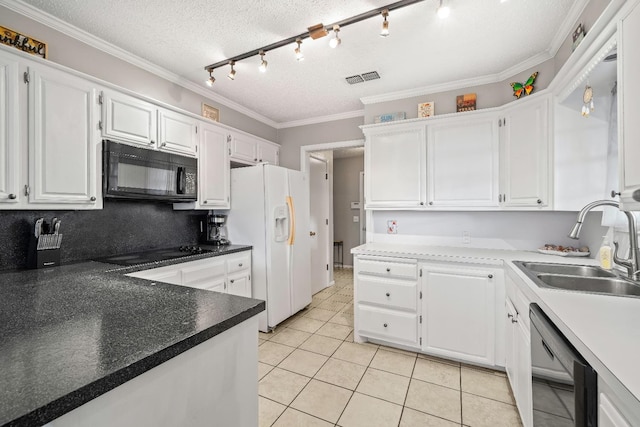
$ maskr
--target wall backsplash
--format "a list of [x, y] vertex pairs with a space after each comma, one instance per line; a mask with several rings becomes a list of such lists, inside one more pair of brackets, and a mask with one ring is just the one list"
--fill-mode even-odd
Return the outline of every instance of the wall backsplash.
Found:
[[91, 259], [113, 255], [166, 247], [197, 243], [199, 231], [199, 221], [206, 212], [174, 211], [171, 204], [148, 202], [116, 201], [105, 200], [103, 209], [92, 211], [0, 211], [0, 258], [0, 270], [26, 267], [29, 238], [33, 231], [36, 219], [42, 217], [49, 223], [54, 216], [61, 219], [61, 232], [64, 236], [61, 247], [61, 263]]

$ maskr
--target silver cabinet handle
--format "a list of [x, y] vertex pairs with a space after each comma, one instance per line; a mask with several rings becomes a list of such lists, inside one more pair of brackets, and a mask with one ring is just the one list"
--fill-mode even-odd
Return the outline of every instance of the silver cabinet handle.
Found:
[[11, 194], [8, 195], [8, 198], [12, 200], [16, 199], [17, 198], [16, 194], [11, 193]]
[[503, 200], [501, 199], [503, 199], [502, 194], [499, 194], [499, 202], [500, 204]]
[[233, 278], [231, 281], [230, 279], [230, 283], [233, 284], [234, 282]]
[[161, 147], [165, 147], [167, 144], [168, 143], [165, 142], [161, 143]]
[[512, 318], [511, 321], [513, 323], [518, 323], [518, 320], [516, 318]]
[[241, 267], [243, 266], [243, 263], [239, 263], [238, 266]]
[[390, 297], [390, 293], [388, 291], [386, 294], [387, 297]]
[[206, 204], [207, 204], [207, 200], [205, 200], [201, 203]]
[[256, 162], [259, 160], [256, 158], [254, 158], [254, 161]]
[[619, 192], [614, 191], [616, 190], [612, 190], [611, 193], [611, 197], [614, 198], [617, 196], [619, 196], [622, 194]]
[[389, 324], [385, 323], [383, 325], [386, 329], [388, 325]]
[[509, 313], [507, 314], [508, 318], [512, 318], [515, 316]]
[[386, 268], [386, 271], [389, 272], [390, 272], [390, 268]]
[[490, 273], [488, 276], [489, 279], [492, 279], [493, 277], [492, 273], [491, 275]]
[[96, 201], [96, 197], [95, 196], [91, 196], [90, 199], [91, 202]]
[[433, 205], [433, 201], [431, 201], [430, 200], [429, 205]]
[[538, 199], [537, 202], [538, 204], [542, 204], [542, 200], [540, 199]]
[[149, 143], [149, 145], [154, 145], [155, 143], [154, 139], [153, 141], [152, 139]]
[[424, 202], [420, 202], [420, 205], [424, 205]]

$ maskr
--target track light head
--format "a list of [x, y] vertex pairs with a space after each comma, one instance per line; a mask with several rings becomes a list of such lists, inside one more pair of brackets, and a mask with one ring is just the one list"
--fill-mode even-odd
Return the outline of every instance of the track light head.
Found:
[[440, 19], [446, 19], [450, 14], [450, 9], [448, 6], [444, 6], [443, 4], [443, 0], [439, 0], [439, 5], [437, 9], [437, 14]]
[[294, 51], [296, 56], [296, 60], [298, 61], [302, 61], [304, 60], [304, 56], [301, 50], [301, 48], [302, 40], [299, 38], [296, 39], [297, 46], [295, 50]]
[[230, 80], [234, 80], [235, 78], [236, 72], [234, 69], [235, 61], [230, 61], [229, 63], [231, 67], [231, 70], [227, 76]]
[[268, 62], [264, 59], [265, 53], [262, 49], [261, 51], [260, 49], [259, 54], [261, 57], [261, 62], [258, 68], [260, 72], [266, 72], [267, 68]]
[[212, 74], [212, 70], [209, 70], [209, 79], [208, 79], [204, 82], [210, 87], [212, 87], [215, 81], [215, 79]]
[[339, 25], [334, 25], [333, 28], [333, 32], [334, 30], [335, 37], [330, 40], [329, 44], [331, 48], [335, 48], [339, 46], [341, 44], [341, 40], [338, 35], [340, 29]]
[[389, 13], [388, 9], [383, 9], [381, 13], [383, 17], [383, 22], [382, 29], [380, 33], [381, 38], [382, 37], [388, 37], [389, 35], [389, 23], [387, 20]]

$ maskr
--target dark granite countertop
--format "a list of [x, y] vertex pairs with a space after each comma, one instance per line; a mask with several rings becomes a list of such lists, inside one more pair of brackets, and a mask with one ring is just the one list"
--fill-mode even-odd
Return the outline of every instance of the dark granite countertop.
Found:
[[[263, 311], [265, 306], [263, 301], [169, 284], [157, 283], [125, 276], [131, 269], [113, 270], [114, 265], [96, 262], [84, 262], [43, 270], [10, 271], [0, 275], [0, 426], [40, 425], [50, 421], [185, 351]], [[207, 257], [199, 254], [196, 259]]]

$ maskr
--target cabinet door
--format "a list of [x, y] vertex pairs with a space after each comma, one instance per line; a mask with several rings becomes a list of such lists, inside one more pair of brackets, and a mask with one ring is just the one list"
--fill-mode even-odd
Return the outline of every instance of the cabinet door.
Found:
[[100, 142], [97, 133], [97, 119], [96, 115], [97, 93], [93, 83], [61, 71], [35, 66], [31, 71], [31, 81], [29, 85], [29, 184], [31, 188], [29, 203], [55, 203], [94, 206], [98, 197], [97, 176], [97, 146]]
[[451, 267], [429, 266], [423, 269], [423, 351], [489, 365], [494, 365], [495, 333], [495, 273], [491, 271]]
[[502, 185], [501, 189], [503, 205], [509, 207], [544, 207], [550, 205], [549, 194], [549, 147], [551, 135], [549, 129], [549, 100], [548, 95], [531, 100], [517, 101], [515, 106], [508, 109], [501, 124], [501, 177]]
[[618, 31], [619, 36], [618, 77], [618, 93], [620, 142], [619, 159], [622, 208], [626, 210], [640, 210], [640, 169], [638, 165], [640, 157], [640, 107], [633, 93], [634, 80], [640, 75], [640, 53], [636, 42], [640, 39], [640, 3], [636, 2], [631, 11], [620, 21]]
[[528, 313], [523, 313], [523, 315], [518, 317], [517, 322], [514, 323], [516, 351], [516, 364], [514, 369], [516, 377], [516, 389], [513, 390], [524, 427], [531, 427], [533, 423], [532, 383], [531, 356], [531, 338], [526, 326], [521, 320], [523, 316], [528, 316]]
[[161, 150], [194, 156], [196, 155], [197, 135], [197, 120], [182, 114], [167, 110], [162, 109], [158, 111], [159, 134], [158, 135], [158, 145]]
[[598, 422], [598, 427], [631, 427], [631, 425], [618, 410], [605, 393], [601, 392], [599, 395]]
[[20, 155], [19, 132], [19, 119], [18, 115], [21, 110], [21, 104], [18, 99], [18, 88], [19, 84], [18, 73], [18, 62], [7, 54], [0, 52], [0, 207], [4, 204], [16, 205], [22, 199], [19, 190]]
[[157, 111], [157, 107], [151, 104], [131, 96], [116, 92], [105, 90], [102, 95], [102, 136], [105, 138], [112, 138], [125, 141], [138, 145], [155, 147], [156, 143], [157, 127], [156, 117]]
[[230, 294], [247, 297], [251, 297], [251, 285], [250, 274], [247, 272], [237, 274], [228, 276], [228, 283], [227, 292]]
[[428, 206], [441, 207], [498, 207], [499, 161], [499, 140], [497, 118], [490, 117], [485, 119], [472, 121], [455, 121], [445, 124], [428, 126], [428, 150], [427, 154], [428, 168]]
[[258, 160], [258, 141], [246, 135], [240, 134], [234, 134], [231, 138], [231, 161], [238, 161], [247, 164], [255, 164]]
[[259, 148], [259, 161], [274, 165], [279, 165], [279, 146], [266, 143], [260, 143]]
[[223, 293], [226, 293], [227, 284], [226, 283], [226, 279], [223, 275], [223, 277], [216, 278], [209, 281], [204, 285], [203, 285], [202, 289], [212, 291]]
[[208, 123], [201, 123], [200, 129], [199, 178], [198, 186], [199, 190], [199, 201], [201, 206], [206, 209], [219, 208], [230, 208], [230, 174], [229, 153], [227, 139], [227, 132], [223, 129]]
[[365, 146], [365, 208], [415, 208], [424, 207], [426, 179], [426, 151], [425, 130], [423, 126], [415, 128], [401, 128], [367, 135]]
[[[516, 369], [517, 358], [516, 335], [516, 327], [512, 320], [517, 320], [517, 312], [511, 301], [507, 298], [505, 301], [506, 317], [502, 320], [506, 323], [505, 332], [505, 370], [514, 394], [517, 390], [517, 376], [515, 371]], [[517, 402], [518, 396], [514, 396]]]

